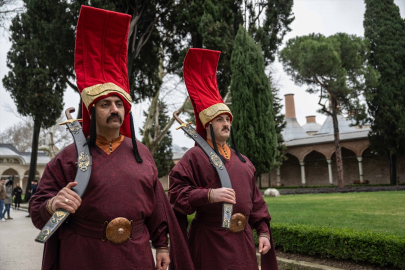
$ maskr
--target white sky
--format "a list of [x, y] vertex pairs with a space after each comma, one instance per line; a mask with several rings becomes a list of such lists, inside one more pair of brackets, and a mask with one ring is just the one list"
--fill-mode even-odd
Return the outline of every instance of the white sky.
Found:
[[[295, 0], [293, 10], [295, 17], [295, 21], [291, 24], [292, 31], [285, 37], [284, 41], [297, 36], [306, 35], [310, 33], [320, 33], [326, 36], [332, 35], [339, 32], [343, 32], [360, 36], [364, 36], [363, 21], [365, 9], [365, 5], [363, 0]], [[275, 78], [279, 79], [280, 89], [280, 98], [286, 94], [291, 93], [295, 93], [295, 105], [297, 120], [302, 125], [306, 123], [305, 116], [312, 115], [316, 115], [318, 124], [322, 124], [326, 117], [315, 112], [319, 108], [317, 95], [311, 94], [305, 92], [306, 87], [299, 87], [294, 84], [289, 76], [285, 74], [280, 63], [276, 62], [273, 67], [276, 71]], [[3, 88], [2, 82], [0, 82], [0, 132], [11, 126], [20, 120], [14, 115], [6, 110], [6, 106], [9, 106], [16, 111], [16, 107], [8, 92]], [[6, 32], [0, 39], [0, 79], [2, 79], [8, 71], [6, 64], [6, 55], [11, 45], [8, 39]], [[142, 110], [147, 110], [148, 106], [147, 102], [141, 104], [133, 105], [133, 108], [137, 138], [140, 139], [139, 130], [144, 120], [142, 114]], [[182, 131], [175, 131], [176, 123], [172, 126], [173, 143], [180, 146], [191, 147], [194, 145], [193, 141], [184, 135]], [[79, 95], [69, 88], [66, 92], [64, 97], [65, 109], [69, 107], [77, 107], [79, 100]], [[393, 0], [399, 6], [402, 17], [405, 17], [405, 0]], [[181, 98], [179, 98], [179, 108], [182, 102]]]

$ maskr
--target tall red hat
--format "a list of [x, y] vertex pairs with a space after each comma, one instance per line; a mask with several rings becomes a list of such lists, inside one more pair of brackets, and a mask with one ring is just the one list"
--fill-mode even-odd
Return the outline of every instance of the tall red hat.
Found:
[[219, 93], [216, 73], [220, 52], [211, 50], [192, 48], [188, 50], [188, 51], [183, 64], [183, 72], [184, 80], [194, 109], [197, 131], [205, 140], [207, 136], [205, 127], [215, 118], [220, 114], [227, 113], [230, 117], [232, 122], [232, 114], [229, 108], [223, 101]]
[[120, 131], [125, 136], [131, 138], [130, 119], [129, 114], [132, 101], [129, 92], [129, 86], [127, 68], [128, 35], [131, 16], [129, 15], [95, 8], [82, 5], [77, 26], [75, 54], [75, 69], [77, 81], [77, 85], [82, 97], [83, 105], [82, 109], [83, 123], [83, 130], [87, 137], [90, 133], [90, 118], [91, 106], [100, 99], [113, 95], [120, 97], [124, 103], [125, 111], [125, 117]]

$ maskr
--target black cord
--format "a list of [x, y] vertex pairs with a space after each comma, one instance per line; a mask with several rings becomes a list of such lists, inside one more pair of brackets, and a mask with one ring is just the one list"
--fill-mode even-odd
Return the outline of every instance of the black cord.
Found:
[[135, 133], [134, 128], [134, 123], [133, 119], [132, 112], [130, 112], [130, 119], [131, 137], [133, 146], [133, 150], [135, 158], [137, 162], [138, 163], [142, 163], [143, 161], [139, 153], [136, 141]]
[[246, 163], [246, 161], [241, 155], [238, 150], [234, 136], [233, 131], [232, 125], [231, 127], [231, 134], [232, 144], [236, 153], [236, 154], [240, 160], [241, 162]]
[[87, 140], [87, 143], [90, 148], [94, 147], [96, 144], [97, 133], [96, 130], [96, 117], [95, 108], [93, 105], [91, 108], [91, 117], [90, 132], [90, 136]]

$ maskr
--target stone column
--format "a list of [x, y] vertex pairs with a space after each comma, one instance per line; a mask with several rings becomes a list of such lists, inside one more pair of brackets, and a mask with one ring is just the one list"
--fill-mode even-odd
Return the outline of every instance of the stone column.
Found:
[[332, 184], [333, 184], [332, 169], [332, 161], [331, 159], [327, 159], [328, 166], [329, 178], [329, 183]]
[[362, 162], [362, 157], [357, 157], [358, 162], [359, 166], [359, 173], [360, 179], [360, 183], [364, 183], [363, 169]]
[[281, 186], [281, 179], [280, 172], [280, 168], [277, 168], [276, 172], [277, 186]]
[[306, 184], [305, 173], [305, 166], [304, 168], [305, 162], [301, 161], [300, 160], [301, 170], [301, 174], [302, 184], [304, 185]]

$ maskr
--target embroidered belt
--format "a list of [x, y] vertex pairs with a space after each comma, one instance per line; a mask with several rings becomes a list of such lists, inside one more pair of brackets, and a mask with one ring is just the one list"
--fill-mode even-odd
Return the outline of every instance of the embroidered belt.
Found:
[[143, 233], [145, 227], [144, 223], [144, 219], [139, 220], [134, 222], [122, 217], [116, 218], [109, 222], [99, 223], [81, 219], [72, 216], [68, 223], [66, 224], [69, 229], [78, 234], [84, 236], [103, 240], [104, 241], [108, 240], [110, 242], [116, 244], [120, 244], [124, 243], [128, 240]]
[[[234, 233], [238, 233], [239, 232], [244, 231], [249, 218], [249, 216], [246, 216], [240, 213], [237, 213], [233, 215], [232, 214], [230, 228], [229, 230]], [[208, 217], [207, 216], [207, 215], [197, 213], [195, 216], [194, 220], [199, 223], [203, 224], [207, 226], [218, 227], [222, 227], [222, 222], [217, 220], [213, 220]]]

